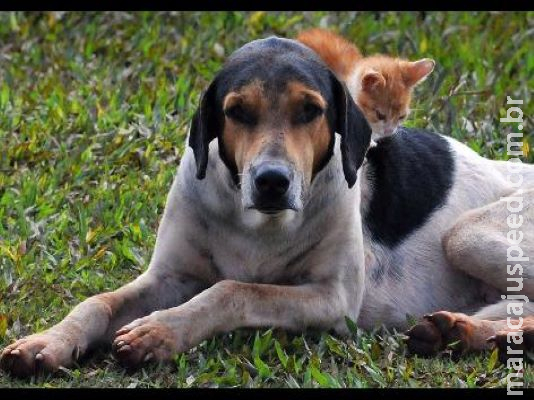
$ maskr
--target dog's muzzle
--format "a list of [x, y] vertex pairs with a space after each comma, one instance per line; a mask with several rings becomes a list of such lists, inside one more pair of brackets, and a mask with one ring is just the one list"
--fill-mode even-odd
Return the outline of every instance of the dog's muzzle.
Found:
[[252, 168], [251, 167], [252, 194], [253, 206], [251, 207], [265, 214], [273, 214], [288, 209], [295, 209], [290, 194], [290, 187], [294, 176], [293, 172], [288, 166], [283, 163], [277, 162], [264, 162]]

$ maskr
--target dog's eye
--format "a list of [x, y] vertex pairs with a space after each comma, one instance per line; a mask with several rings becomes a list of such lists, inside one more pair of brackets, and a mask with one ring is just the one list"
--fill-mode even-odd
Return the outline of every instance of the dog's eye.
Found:
[[224, 114], [229, 118], [237, 122], [247, 125], [255, 125], [257, 121], [257, 117], [252, 113], [239, 104], [230, 107], [224, 110]]
[[378, 119], [382, 121], [386, 119], [386, 116], [377, 110], [376, 111], [376, 115]]
[[399, 116], [399, 120], [404, 120], [406, 118], [406, 114]]
[[308, 123], [312, 121], [324, 113], [324, 110], [319, 106], [313, 103], [305, 103], [302, 108], [300, 112], [296, 115], [295, 122], [298, 124], [304, 124]]

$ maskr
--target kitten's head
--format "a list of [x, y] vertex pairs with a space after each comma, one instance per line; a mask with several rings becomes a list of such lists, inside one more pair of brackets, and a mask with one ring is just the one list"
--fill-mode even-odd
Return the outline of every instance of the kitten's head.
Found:
[[349, 88], [356, 102], [363, 112], [372, 128], [374, 140], [394, 133], [398, 126], [407, 116], [410, 110], [411, 93], [414, 87], [425, 79], [432, 71], [435, 64], [434, 60], [427, 58], [412, 62], [386, 56], [379, 55], [363, 59], [359, 64], [354, 75], [354, 80], [349, 83]]

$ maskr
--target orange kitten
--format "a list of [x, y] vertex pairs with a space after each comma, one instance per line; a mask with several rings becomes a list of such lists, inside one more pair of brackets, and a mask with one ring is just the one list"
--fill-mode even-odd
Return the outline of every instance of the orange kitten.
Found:
[[364, 114], [373, 131], [372, 137], [373, 141], [393, 134], [399, 125], [408, 115], [413, 88], [431, 73], [435, 64], [434, 60], [427, 58], [412, 62], [403, 59], [382, 55], [363, 57], [356, 46], [334, 33], [323, 29], [310, 29], [299, 34], [297, 40], [314, 50], [347, 86], [353, 98]]

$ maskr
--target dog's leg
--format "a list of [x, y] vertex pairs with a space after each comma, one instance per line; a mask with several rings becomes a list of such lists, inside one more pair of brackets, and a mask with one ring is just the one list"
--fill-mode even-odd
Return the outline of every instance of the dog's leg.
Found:
[[[509, 195], [507, 199], [516, 198], [516, 202], [498, 201], [484, 207], [470, 211], [460, 217], [457, 223], [446, 234], [443, 241], [446, 256], [451, 265], [477, 278], [504, 293], [519, 296], [484, 308], [472, 316], [442, 311], [427, 316], [418, 324], [408, 331], [408, 347], [414, 353], [422, 355], [432, 355], [454, 342], [453, 352], [458, 355], [470, 351], [481, 351], [496, 345], [499, 349], [500, 359], [505, 360], [508, 345], [529, 352], [534, 351], [534, 305], [525, 302], [534, 299], [534, 189]], [[521, 311], [521, 321], [514, 310]]]
[[[89, 348], [101, 343], [110, 342], [116, 329], [124, 324], [158, 309], [170, 307], [185, 301], [184, 295], [190, 291], [191, 287], [187, 288], [180, 279], [155, 272], [150, 268], [147, 272], [134, 281], [112, 292], [100, 294], [92, 297], [79, 304], [58, 324], [45, 331], [25, 337], [8, 346], [1, 354], [0, 365], [3, 369], [16, 376], [27, 376], [39, 371], [53, 372], [60, 366], [68, 367]], [[189, 297], [195, 294], [190, 292]]]
[[161, 361], [170, 359], [173, 354], [185, 351], [217, 333], [225, 332], [241, 327], [277, 327], [299, 331], [307, 327], [333, 328], [343, 332], [346, 327], [344, 316], [349, 315], [347, 296], [344, 287], [338, 283], [326, 283], [297, 286], [285, 286], [245, 283], [228, 280], [219, 282], [180, 306], [167, 310], [157, 311], [148, 316], [132, 322], [118, 331], [114, 343], [115, 354], [122, 364], [128, 367], [134, 367], [149, 359]]
[[[499, 290], [504, 293], [523, 294], [534, 299], [534, 190], [526, 190], [514, 193], [506, 197], [510, 201], [500, 200], [478, 209], [472, 210], [462, 215], [455, 224], [445, 235], [443, 239], [443, 245], [446, 257], [452, 266], [459, 269]], [[516, 291], [517, 286], [520, 290]]]
[[0, 355], [0, 368], [18, 376], [27, 376], [39, 371], [53, 372], [60, 366], [68, 367], [89, 349], [100, 344], [110, 344], [117, 329], [137, 318], [148, 315], [156, 310], [174, 307], [188, 300], [208, 286], [205, 279], [210, 279], [207, 267], [201, 267], [206, 263], [188, 237], [184, 230], [192, 226], [191, 221], [185, 219], [182, 209], [187, 209], [187, 205], [182, 204], [179, 194], [180, 181], [176, 179], [172, 186], [158, 232], [156, 243], [149, 268], [138, 278], [115, 291], [96, 295], [80, 303], [61, 322], [47, 330], [21, 339], [5, 348]]
[[470, 316], [460, 313], [441, 311], [425, 316], [423, 320], [417, 324], [407, 332], [408, 338], [407, 344], [411, 353], [426, 356], [432, 356], [445, 349], [449, 346], [456, 357], [466, 353], [487, 350], [497, 346], [499, 350], [499, 356], [502, 361], [506, 360], [509, 346], [516, 351], [521, 350], [522, 356], [534, 350], [534, 324], [533, 307], [526, 311], [527, 317], [520, 319], [512, 314], [509, 319], [493, 320], [482, 319], [479, 315]]
[[[517, 350], [521, 350], [520, 354], [527, 354], [534, 362], [534, 305], [531, 298], [529, 304], [520, 300], [509, 299], [483, 308], [472, 317], [481, 320], [496, 320], [501, 319], [501, 326], [490, 339], [488, 342], [499, 349], [499, 357], [504, 363], [510, 353], [513, 357], [517, 357]], [[523, 318], [519, 320], [518, 314]]]

